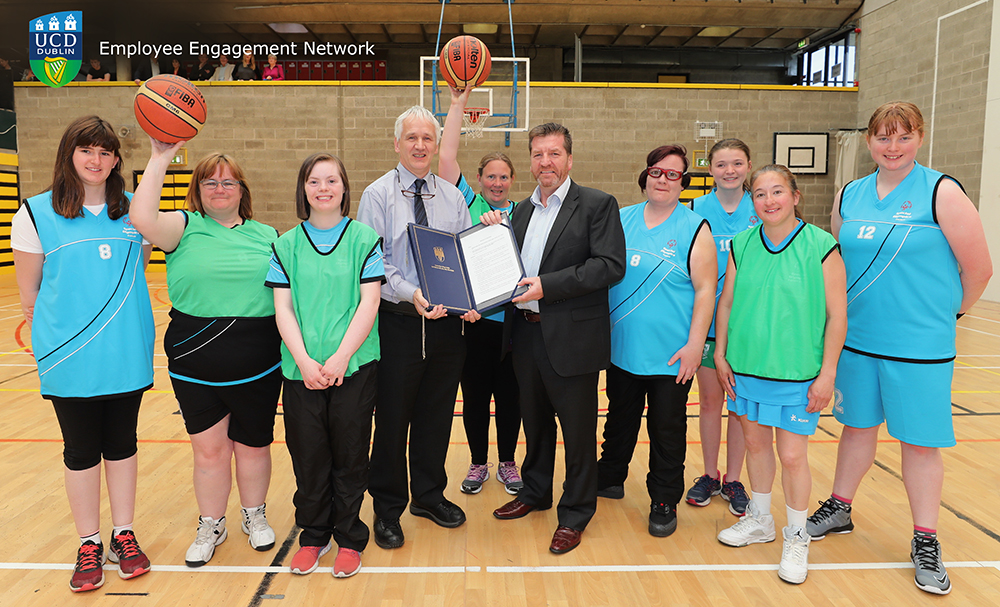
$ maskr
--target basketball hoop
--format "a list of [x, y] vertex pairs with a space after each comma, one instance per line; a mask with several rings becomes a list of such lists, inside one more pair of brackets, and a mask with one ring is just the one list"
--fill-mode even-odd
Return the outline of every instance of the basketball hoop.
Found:
[[486, 118], [492, 114], [488, 108], [465, 108], [463, 116], [463, 127], [464, 131], [469, 137], [476, 138], [481, 138], [486, 124]]

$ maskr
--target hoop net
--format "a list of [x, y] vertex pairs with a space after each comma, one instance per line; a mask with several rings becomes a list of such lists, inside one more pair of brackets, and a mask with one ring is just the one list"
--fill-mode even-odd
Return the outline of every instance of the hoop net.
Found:
[[489, 108], [465, 108], [463, 116], [463, 127], [465, 134], [472, 138], [481, 138], [483, 134], [483, 130], [486, 125], [486, 118], [491, 114]]

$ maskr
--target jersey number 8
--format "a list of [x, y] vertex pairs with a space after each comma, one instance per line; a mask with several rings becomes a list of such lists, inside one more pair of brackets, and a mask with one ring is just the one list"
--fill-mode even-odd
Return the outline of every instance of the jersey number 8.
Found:
[[99, 247], [99, 254], [101, 259], [107, 260], [112, 257], [112, 250], [109, 244], [100, 244]]

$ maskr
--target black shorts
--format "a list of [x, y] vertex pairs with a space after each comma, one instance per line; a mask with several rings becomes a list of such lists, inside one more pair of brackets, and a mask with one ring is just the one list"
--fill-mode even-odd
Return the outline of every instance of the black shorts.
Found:
[[102, 458], [109, 461], [117, 461], [127, 459], [137, 453], [137, 419], [143, 392], [124, 395], [81, 399], [50, 397], [62, 432], [64, 443], [63, 458], [67, 468], [75, 471], [86, 470], [100, 464]]
[[270, 445], [273, 441], [274, 420], [282, 382], [280, 368], [255, 381], [227, 386], [216, 386], [194, 383], [170, 377], [178, 401], [188, 434], [197, 434], [209, 429], [230, 414], [228, 437], [235, 442], [252, 447], [262, 447]]
[[280, 337], [273, 316], [260, 318], [205, 318], [188, 315], [174, 309], [170, 311], [171, 321], [164, 338], [164, 346], [173, 387], [189, 434], [197, 434], [209, 429], [230, 414], [228, 437], [232, 440], [251, 447], [265, 447], [273, 442], [274, 419], [282, 381], [280, 366]]

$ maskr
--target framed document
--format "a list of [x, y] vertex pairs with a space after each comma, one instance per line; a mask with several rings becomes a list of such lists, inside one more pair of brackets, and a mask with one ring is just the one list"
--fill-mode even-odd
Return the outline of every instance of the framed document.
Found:
[[472, 309], [481, 313], [505, 303], [526, 291], [528, 286], [517, 287], [517, 283], [526, 276], [512, 228], [506, 223], [491, 225], [480, 224], [456, 234], [410, 223], [408, 227], [410, 242], [416, 262], [422, 293], [431, 305], [443, 304], [450, 314], [462, 315]]

